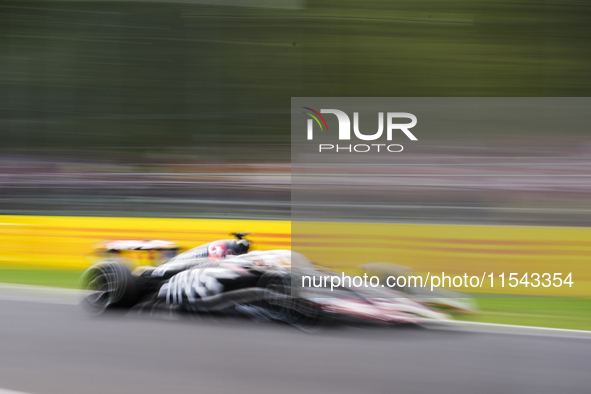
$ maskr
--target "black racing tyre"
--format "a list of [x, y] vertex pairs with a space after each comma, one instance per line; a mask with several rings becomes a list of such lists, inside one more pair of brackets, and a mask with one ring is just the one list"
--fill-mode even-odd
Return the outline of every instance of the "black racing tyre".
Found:
[[318, 329], [326, 323], [326, 318], [317, 306], [307, 301], [300, 299], [297, 295], [297, 289], [292, 286], [292, 279], [291, 274], [287, 274], [272, 272], [264, 274], [259, 280], [258, 286], [265, 289], [265, 304], [268, 309], [281, 320], [290, 324], [298, 327], [307, 331], [313, 331]]
[[260, 277], [258, 281], [258, 287], [275, 291], [284, 294], [291, 294], [291, 275], [288, 273], [267, 272]]
[[82, 304], [86, 309], [95, 314], [101, 313], [107, 309], [116, 308], [130, 308], [137, 302], [138, 294], [136, 287], [136, 279], [125, 265], [114, 261], [104, 261], [94, 265], [83, 273], [80, 281], [80, 285], [84, 292]]
[[271, 312], [278, 320], [290, 321], [291, 291], [291, 277], [289, 274], [285, 274], [273, 272], [267, 272], [261, 276], [257, 286], [264, 289], [265, 291], [263, 306]]

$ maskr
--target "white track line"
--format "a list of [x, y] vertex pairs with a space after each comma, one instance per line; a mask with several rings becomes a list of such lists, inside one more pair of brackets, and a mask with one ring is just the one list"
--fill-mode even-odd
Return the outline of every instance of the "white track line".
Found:
[[17, 391], [5, 389], [0, 388], [0, 394], [31, 394], [29, 393], [24, 392], [20, 391]]
[[430, 328], [443, 330], [466, 331], [484, 333], [537, 336], [572, 338], [591, 339], [591, 331], [570, 329], [530, 326], [477, 322], [452, 320], [447, 321], [428, 323], [424, 325]]

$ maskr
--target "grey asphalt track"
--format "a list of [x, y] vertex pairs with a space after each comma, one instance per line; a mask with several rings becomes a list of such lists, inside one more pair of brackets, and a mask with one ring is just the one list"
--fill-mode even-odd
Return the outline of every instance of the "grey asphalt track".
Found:
[[323, 330], [312, 335], [287, 326], [231, 320], [213, 321], [171, 320], [146, 316], [114, 315], [95, 317], [86, 316], [78, 306], [35, 302], [2, 300], [0, 306], [0, 388], [38, 394], [101, 393], [376, 393], [589, 393], [591, 389], [590, 367], [591, 339], [431, 330], [415, 327], [380, 329], [343, 328]]

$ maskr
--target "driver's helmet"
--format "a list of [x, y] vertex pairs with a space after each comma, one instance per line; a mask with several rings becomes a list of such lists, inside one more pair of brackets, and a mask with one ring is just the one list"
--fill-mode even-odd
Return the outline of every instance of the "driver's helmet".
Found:
[[249, 249], [250, 244], [249, 240], [241, 239], [239, 240], [221, 240], [212, 242], [208, 246], [208, 258], [223, 258], [227, 256], [234, 255], [239, 255], [247, 253]]
[[211, 243], [210, 243], [208, 247], [208, 257], [211, 258], [223, 258], [227, 255], [228, 248], [225, 241], [215, 241]]

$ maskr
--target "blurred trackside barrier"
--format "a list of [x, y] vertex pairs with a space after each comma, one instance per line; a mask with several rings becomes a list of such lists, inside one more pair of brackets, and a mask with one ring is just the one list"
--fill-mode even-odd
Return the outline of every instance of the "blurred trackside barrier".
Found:
[[[292, 249], [304, 254], [312, 261], [333, 270], [359, 274], [358, 265], [370, 262], [389, 262], [410, 267], [425, 278], [428, 271], [433, 275], [472, 275], [480, 277], [494, 273], [494, 287], [490, 288], [490, 279], [486, 278], [482, 288], [461, 290], [483, 293], [543, 296], [591, 297], [591, 228], [573, 227], [454, 225], [351, 223], [320, 223], [292, 222]], [[571, 272], [574, 285], [557, 288], [553, 286], [545, 288], [520, 285], [512, 289], [508, 284], [509, 273], [517, 273], [520, 280], [524, 274], [562, 273], [562, 279]], [[505, 272], [505, 288], [500, 287], [501, 280], [496, 276]]]
[[411, 267], [415, 272], [453, 275], [475, 275], [508, 273], [562, 273], [563, 277], [572, 271], [573, 287], [552, 288], [512, 288], [495, 286], [492, 290], [486, 283], [479, 291], [486, 293], [499, 293], [591, 297], [591, 228], [512, 226], [348, 223], [289, 222], [285, 221], [141, 218], [59, 217], [41, 216], [0, 216], [0, 264], [57, 268], [85, 269], [91, 261], [89, 257], [96, 243], [108, 239], [163, 239], [173, 241], [188, 249], [216, 239], [227, 238], [229, 233], [235, 231], [250, 231], [255, 250], [294, 249], [323, 266], [339, 271], [354, 272], [358, 265], [369, 262], [390, 262]]
[[281, 221], [233, 220], [190, 219], [142, 218], [28, 216], [0, 216], [0, 264], [73, 269], [85, 269], [93, 260], [90, 256], [97, 242], [116, 239], [162, 239], [175, 242], [185, 248], [191, 248], [218, 239], [232, 238], [230, 232], [247, 231], [253, 234], [248, 238], [254, 242], [253, 249], [290, 249], [290, 222]]

